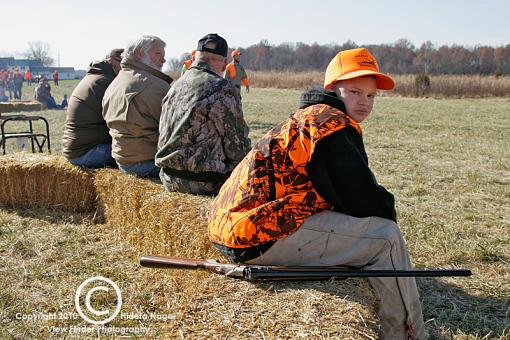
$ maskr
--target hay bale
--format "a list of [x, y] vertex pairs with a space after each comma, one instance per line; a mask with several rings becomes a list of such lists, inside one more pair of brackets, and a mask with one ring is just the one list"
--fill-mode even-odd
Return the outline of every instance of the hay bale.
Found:
[[[202, 271], [193, 271], [146, 269], [143, 278], [128, 290], [145, 293], [130, 301], [132, 306], [144, 306], [149, 299], [161, 314], [171, 314], [176, 317], [158, 325], [158, 331], [166, 338], [175, 338], [177, 334], [183, 334], [183, 338], [210, 339], [377, 339], [378, 320], [375, 314], [373, 294], [365, 279], [349, 279], [340, 281], [268, 282], [247, 282], [221, 276]], [[126, 288], [126, 295], [135, 296], [129, 292]]]
[[26, 102], [14, 102], [13, 105], [13, 112], [32, 111], [39, 111], [43, 110], [43, 104], [39, 102], [35, 101], [30, 101]]
[[[173, 301], [169, 311], [176, 317], [160, 325], [159, 331], [166, 336], [174, 336], [177, 330], [188, 336], [207, 339], [212, 333], [220, 337], [243, 338], [280, 336], [284, 337], [376, 339], [379, 323], [375, 314], [375, 297], [367, 281], [362, 279], [334, 280], [318, 282], [293, 282], [255, 283], [235, 280], [201, 271], [145, 269], [145, 279], [139, 282], [139, 287], [133, 288], [138, 292], [147, 290], [147, 295], [141, 294], [144, 299], [150, 297], [154, 306], [163, 308]], [[102, 169], [95, 173], [95, 185], [98, 196], [98, 204], [104, 215], [109, 229], [115, 233], [114, 237], [129, 241], [135, 252], [128, 255], [136, 262], [140, 254], [154, 254], [201, 259], [214, 258], [225, 261], [210, 245], [207, 235], [207, 218], [211, 197], [166, 192], [162, 186], [151, 181], [122, 173], [113, 169]], [[145, 301], [134, 299], [132, 305], [144, 305]]]
[[98, 196], [98, 204], [108, 224], [124, 239], [128, 240], [141, 253], [166, 254], [176, 256], [200, 258], [209, 257], [214, 253], [209, 244], [207, 236], [207, 215], [211, 199], [208, 197], [178, 193], [167, 193], [162, 186], [149, 180], [121, 173], [117, 170], [111, 169], [102, 169], [95, 174], [95, 186]]
[[12, 103], [6, 102], [1, 102], [0, 105], [0, 113], [12, 112], [14, 107]]
[[11, 101], [9, 102], [4, 102], [0, 103], [0, 113], [16, 112], [29, 111], [39, 111], [43, 110], [43, 104], [39, 102], [35, 101]]
[[70, 164], [64, 157], [45, 154], [16, 153], [8, 156], [0, 156], [0, 204], [16, 208], [45, 208], [56, 209], [69, 212], [92, 212], [95, 206], [95, 190], [93, 186], [93, 172], [81, 169]]

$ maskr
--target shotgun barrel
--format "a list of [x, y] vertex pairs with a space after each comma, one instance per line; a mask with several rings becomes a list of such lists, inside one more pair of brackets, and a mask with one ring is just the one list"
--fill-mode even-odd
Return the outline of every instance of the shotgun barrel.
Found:
[[422, 269], [400, 270], [370, 270], [355, 268], [336, 266], [267, 266], [220, 263], [214, 260], [199, 260], [162, 256], [141, 256], [140, 263], [143, 267], [159, 268], [184, 269], [206, 269], [216, 273], [232, 277], [243, 278], [250, 281], [257, 280], [326, 280], [334, 278], [365, 277], [433, 277], [456, 276], [468, 276], [472, 275], [471, 271], [467, 269]]

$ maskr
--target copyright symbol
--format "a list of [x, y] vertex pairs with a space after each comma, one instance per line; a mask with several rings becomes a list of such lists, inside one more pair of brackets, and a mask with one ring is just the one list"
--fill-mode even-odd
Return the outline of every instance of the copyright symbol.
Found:
[[[112, 280], [101, 276], [94, 276], [96, 277], [89, 278], [82, 282], [78, 288], [75, 295], [75, 306], [78, 313], [84, 320], [92, 324], [98, 325], [102, 325], [107, 323], [114, 319], [120, 311], [122, 303], [122, 298], [120, 289]], [[86, 291], [84, 305], [85, 303], [86, 311], [85, 313], [80, 302], [83, 291]], [[114, 312], [111, 313], [108, 307], [112, 307], [112, 300], [116, 301]], [[91, 284], [96, 281], [108, 284], [108, 286], [93, 284]], [[91, 298], [94, 294], [97, 295], [95, 299]], [[95, 309], [99, 306], [103, 307], [103, 309]], [[91, 318], [92, 314], [94, 319]]]

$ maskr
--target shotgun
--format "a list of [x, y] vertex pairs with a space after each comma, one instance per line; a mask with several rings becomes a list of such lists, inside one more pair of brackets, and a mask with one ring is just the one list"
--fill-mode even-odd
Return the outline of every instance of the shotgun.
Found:
[[366, 270], [362, 268], [356, 268], [336, 266], [269, 266], [221, 263], [215, 260], [199, 260], [160, 256], [142, 256], [140, 259], [140, 266], [154, 268], [189, 269], [206, 269], [215, 273], [231, 277], [245, 279], [249, 281], [258, 280], [326, 280], [334, 278], [365, 277], [429, 277], [452, 276], [469, 276], [472, 274], [470, 270], [464, 269], [431, 269], [395, 270]]

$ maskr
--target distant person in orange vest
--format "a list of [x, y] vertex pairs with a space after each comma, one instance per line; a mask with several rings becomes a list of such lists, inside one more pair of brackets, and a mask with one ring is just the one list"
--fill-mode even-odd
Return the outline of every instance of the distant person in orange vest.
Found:
[[32, 76], [30, 70], [27, 68], [25, 72], [25, 81], [26, 81], [28, 86], [31, 86], [32, 84]]
[[190, 68], [192, 63], [194, 62], [195, 58], [196, 50], [193, 50], [191, 53], [191, 59], [185, 60], [182, 67], [181, 71], [181, 75], [182, 75]]
[[246, 92], [249, 92], [250, 88], [250, 82], [247, 76], [244, 68], [239, 62], [239, 60], [241, 53], [238, 49], [231, 52], [232, 61], [228, 64], [224, 73], [224, 78], [232, 81], [240, 92], [241, 85], [244, 85], [246, 88]]
[[[314, 88], [302, 94], [299, 109], [261, 138], [234, 170], [211, 204], [209, 219], [209, 237], [213, 245], [232, 261], [257, 265], [298, 266], [344, 266], [383, 270], [409, 270], [411, 266], [409, 254], [397, 222], [394, 196], [378, 183], [369, 167], [360, 124], [371, 112], [378, 89], [391, 91], [395, 84], [392, 78], [380, 72], [377, 62], [366, 48], [340, 51], [330, 62], [325, 73], [324, 86]], [[416, 282], [413, 277], [374, 277], [368, 279], [375, 292], [380, 323], [379, 339], [427, 339]]]
[[53, 75], [54, 85], [58, 86], [59, 84], [58, 85], [59, 78], [59, 74], [57, 70], [55, 69], [53, 73]]

